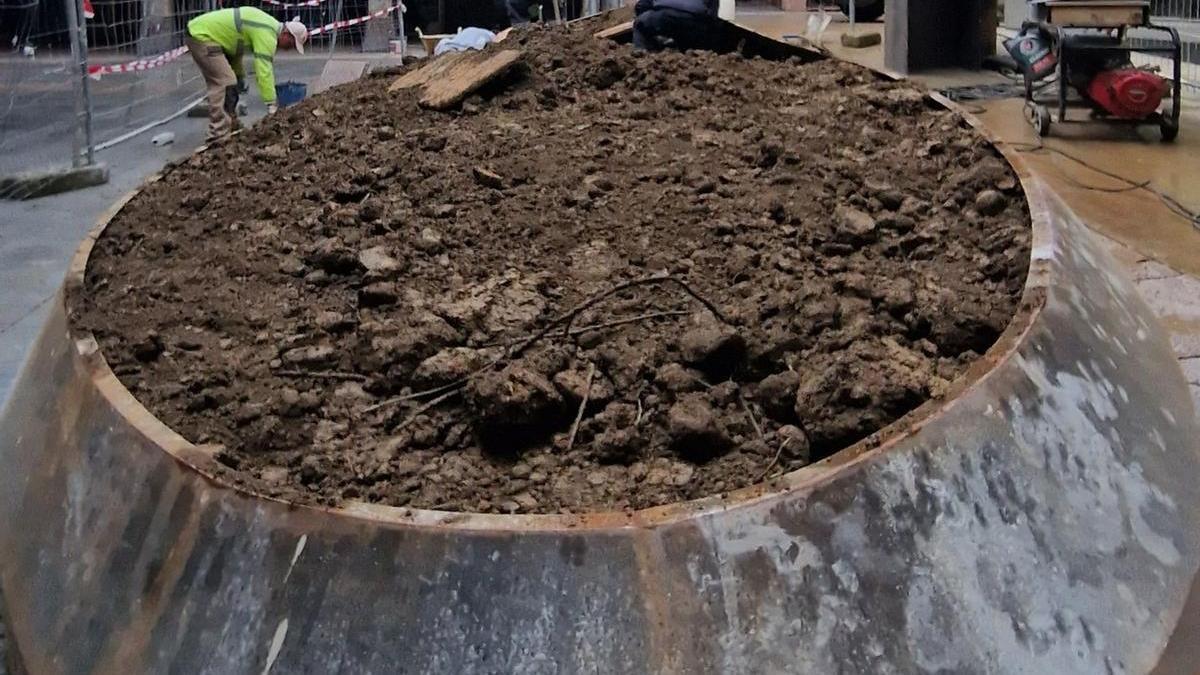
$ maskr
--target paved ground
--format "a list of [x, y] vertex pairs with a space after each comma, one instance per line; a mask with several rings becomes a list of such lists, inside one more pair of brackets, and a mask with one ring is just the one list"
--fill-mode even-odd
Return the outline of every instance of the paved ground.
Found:
[[112, 178], [108, 185], [35, 200], [0, 202], [4, 215], [0, 228], [0, 306], [0, 401], [6, 400], [9, 388], [23, 358], [26, 347], [35, 336], [42, 322], [46, 305], [57, 291], [74, 250], [100, 214], [120, 196], [133, 189], [170, 159], [186, 156], [204, 140], [205, 120], [184, 117], [161, 128], [176, 133], [176, 143], [156, 148], [149, 143], [149, 134], [101, 152], [97, 158], [110, 166]]

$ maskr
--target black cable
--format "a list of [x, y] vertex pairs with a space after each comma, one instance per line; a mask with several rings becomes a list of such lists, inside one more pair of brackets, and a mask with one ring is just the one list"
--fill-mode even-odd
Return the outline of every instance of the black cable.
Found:
[[1041, 151], [1047, 151], [1064, 157], [1100, 174], [1125, 183], [1129, 187], [1121, 188], [1104, 188], [1082, 184], [1064, 175], [1067, 181], [1081, 188], [1101, 192], [1124, 192], [1136, 190], [1144, 190], [1158, 197], [1167, 209], [1179, 217], [1187, 221], [1195, 228], [1200, 230], [1200, 214], [1187, 208], [1172, 196], [1152, 187], [1148, 181], [1140, 183], [1097, 166], [1079, 157], [1065, 151], [1038, 143], [1027, 143], [1015, 142], [1009, 144], [1021, 152], [1031, 153]]

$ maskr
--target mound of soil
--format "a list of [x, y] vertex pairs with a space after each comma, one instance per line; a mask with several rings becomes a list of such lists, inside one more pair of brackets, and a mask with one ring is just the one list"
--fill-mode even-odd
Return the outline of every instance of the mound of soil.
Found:
[[722, 493], [807, 464], [863, 438], [933, 397], [994, 342], [1013, 316], [1027, 269], [1030, 233], [1026, 204], [1014, 175], [989, 145], [954, 115], [929, 104], [920, 91], [841, 62], [775, 63], [732, 55], [639, 53], [568, 28], [534, 29], [510, 37], [526, 54], [518, 73], [449, 114], [421, 110], [416, 91], [387, 92], [390, 78], [372, 77], [311, 99], [176, 167], [129, 202], [95, 247], [82, 292], [71, 300], [75, 326], [93, 332], [118, 377], [154, 414], [196, 444], [220, 444], [220, 471], [262, 492], [305, 502], [335, 503], [345, 499], [463, 511], [536, 513], [638, 508]]

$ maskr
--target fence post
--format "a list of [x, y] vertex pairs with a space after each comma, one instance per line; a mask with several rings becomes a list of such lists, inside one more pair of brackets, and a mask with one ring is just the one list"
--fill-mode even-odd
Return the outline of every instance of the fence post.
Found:
[[78, 76], [74, 77], [75, 95], [75, 127], [72, 162], [73, 167], [90, 166], [95, 164], [92, 113], [88, 73], [87, 35], [83, 7], [83, 0], [65, 0], [70, 36], [72, 58], [78, 69]]

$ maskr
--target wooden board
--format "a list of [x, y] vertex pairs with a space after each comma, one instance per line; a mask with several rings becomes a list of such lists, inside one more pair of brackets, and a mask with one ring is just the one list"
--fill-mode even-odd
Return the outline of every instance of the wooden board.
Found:
[[633, 28], [633, 22], [630, 21], [618, 24], [599, 31], [594, 34], [594, 37], [604, 39], [613, 39], [619, 41], [632, 34]]
[[1140, 2], [1131, 2], [1126, 4], [1089, 3], [1049, 5], [1049, 23], [1060, 26], [1081, 27], [1112, 27], [1130, 25], [1143, 25], [1149, 8]]
[[388, 90], [392, 91], [424, 85], [447, 71], [466, 56], [467, 52], [453, 52], [428, 59], [424, 65], [409, 71], [400, 76], [389, 86]]
[[421, 106], [437, 110], [446, 110], [459, 104], [469, 95], [484, 85], [511, 69], [521, 58], [523, 52], [513, 49], [505, 49], [500, 51], [464, 52], [467, 56], [457, 61], [438, 78], [427, 83], [419, 102]]

